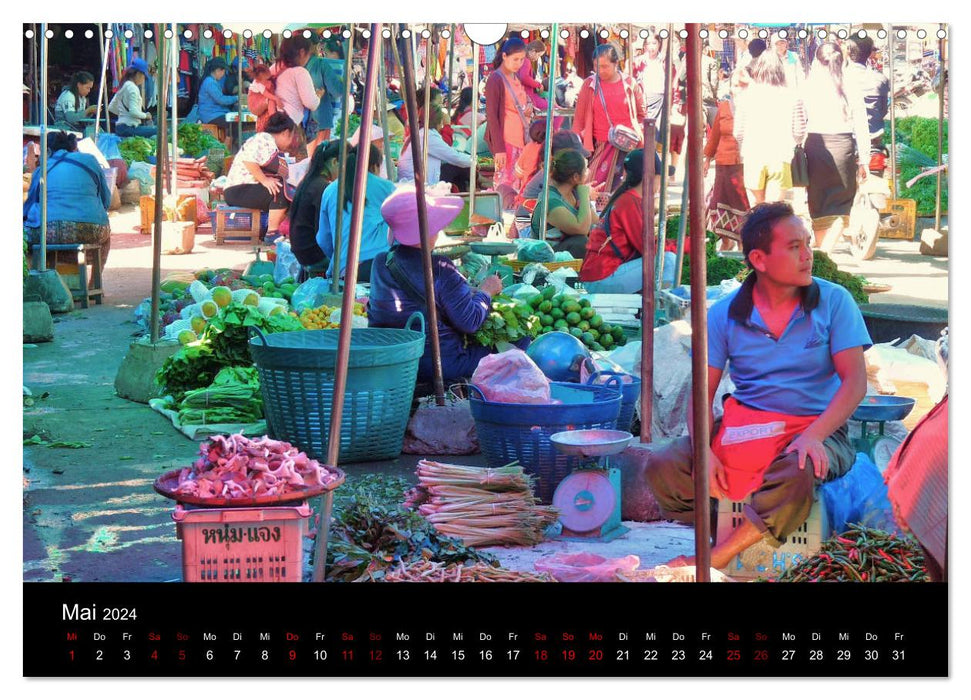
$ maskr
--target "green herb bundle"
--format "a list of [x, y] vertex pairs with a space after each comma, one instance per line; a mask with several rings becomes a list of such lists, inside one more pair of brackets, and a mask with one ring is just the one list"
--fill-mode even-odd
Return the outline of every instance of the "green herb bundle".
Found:
[[526, 337], [535, 338], [539, 333], [542, 327], [540, 318], [529, 304], [502, 295], [498, 295], [492, 299], [492, 309], [482, 325], [475, 334], [475, 341], [486, 347], [495, 347], [504, 342], [512, 343]]

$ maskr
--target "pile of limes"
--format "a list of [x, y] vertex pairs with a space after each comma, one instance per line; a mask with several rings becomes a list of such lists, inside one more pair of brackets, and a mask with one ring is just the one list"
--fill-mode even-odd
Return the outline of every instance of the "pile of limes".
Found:
[[561, 294], [557, 294], [554, 287], [550, 286], [528, 300], [530, 305], [540, 317], [542, 326], [540, 334], [556, 331], [567, 332], [579, 339], [591, 350], [600, 351], [607, 351], [626, 344], [627, 339], [622, 327], [606, 324], [587, 299]]

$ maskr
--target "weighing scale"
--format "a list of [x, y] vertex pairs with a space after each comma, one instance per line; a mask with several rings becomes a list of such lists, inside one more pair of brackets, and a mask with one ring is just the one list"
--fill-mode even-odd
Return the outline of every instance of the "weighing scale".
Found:
[[[902, 442], [898, 439], [884, 434], [885, 422], [902, 420], [909, 415], [916, 402], [914, 398], [886, 395], [871, 395], [865, 397], [852, 415], [852, 419], [862, 423], [861, 437], [851, 441], [855, 450], [866, 453], [883, 473], [897, 449]], [[867, 422], [878, 424], [878, 433], [872, 434], [868, 429]]]
[[260, 255], [263, 250], [262, 245], [252, 248], [256, 258], [248, 264], [243, 273], [243, 276], [259, 276], [265, 274], [274, 274], [275, 264], [271, 261], [265, 261], [261, 260]]
[[484, 256], [491, 256], [491, 262], [487, 270], [475, 281], [479, 281], [495, 273], [501, 278], [504, 288], [513, 284], [513, 268], [500, 262], [500, 256], [507, 255], [517, 252], [518, 247], [514, 242], [497, 240], [498, 241], [476, 241], [469, 243], [471, 251]]
[[609, 466], [607, 457], [624, 451], [633, 438], [632, 433], [616, 430], [590, 429], [554, 433], [550, 439], [556, 450], [563, 454], [577, 456], [590, 461], [564, 478], [555, 490], [552, 503], [560, 512], [559, 521], [563, 531], [556, 539], [574, 541], [595, 541], [608, 542], [628, 532], [628, 528], [621, 525], [621, 474], [619, 469]]

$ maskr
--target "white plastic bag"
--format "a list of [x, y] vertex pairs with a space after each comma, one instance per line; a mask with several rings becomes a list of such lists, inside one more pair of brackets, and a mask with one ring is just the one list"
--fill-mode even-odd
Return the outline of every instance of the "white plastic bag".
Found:
[[289, 241], [282, 239], [276, 242], [276, 260], [273, 274], [275, 283], [279, 285], [288, 278], [297, 279], [300, 273], [301, 266], [292, 251]]

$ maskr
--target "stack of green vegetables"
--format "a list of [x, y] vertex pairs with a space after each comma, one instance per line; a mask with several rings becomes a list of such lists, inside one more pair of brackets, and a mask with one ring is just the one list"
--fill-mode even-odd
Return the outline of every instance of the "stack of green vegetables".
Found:
[[[923, 169], [936, 166], [938, 155], [938, 119], [912, 116], [896, 120], [897, 156], [899, 191], [899, 197], [913, 199], [917, 201], [917, 211], [919, 215], [931, 216], [935, 214], [937, 178], [933, 176], [926, 177], [916, 182], [912, 188], [904, 187], [905, 183], [922, 172]], [[946, 173], [942, 173], [941, 212], [948, 212], [948, 191]], [[944, 154], [948, 154], [948, 122], [945, 120], [943, 129], [942, 150]], [[884, 132], [884, 142], [889, 145], [890, 133], [889, 124]]]
[[136, 136], [132, 136], [122, 140], [119, 145], [119, 151], [126, 164], [126, 167], [130, 167], [133, 162], [148, 162], [149, 157], [154, 155], [156, 151], [156, 144], [154, 138], [148, 138]]
[[487, 347], [498, 347], [502, 342], [513, 343], [525, 337], [535, 338], [540, 332], [540, 319], [533, 308], [529, 305], [502, 295], [498, 295], [492, 299], [492, 310], [480, 328], [475, 334], [475, 340], [480, 344]]
[[587, 299], [561, 294], [557, 295], [554, 287], [548, 286], [539, 294], [535, 295], [529, 299], [529, 304], [539, 315], [542, 326], [540, 334], [555, 331], [567, 332], [582, 341], [587, 348], [597, 351], [607, 351], [626, 344], [627, 339], [623, 329], [619, 326], [612, 326], [606, 324]]
[[179, 421], [184, 425], [251, 423], [261, 420], [263, 416], [263, 404], [257, 370], [252, 367], [225, 367], [217, 373], [211, 385], [205, 388], [188, 391], [178, 405]]
[[202, 129], [199, 124], [189, 123], [182, 123], [178, 128], [178, 147], [184, 154], [193, 158], [197, 158], [208, 153], [211, 148], [225, 148], [223, 144], [210, 132]]
[[254, 364], [248, 348], [250, 329], [255, 327], [266, 333], [306, 330], [298, 319], [288, 314], [265, 315], [255, 306], [233, 303], [221, 309], [218, 314], [207, 323], [198, 341], [184, 346], [172, 356], [166, 359], [156, 376], [156, 381], [165, 394], [172, 395], [175, 401], [181, 401], [188, 392], [210, 386], [223, 367], [250, 367]]

